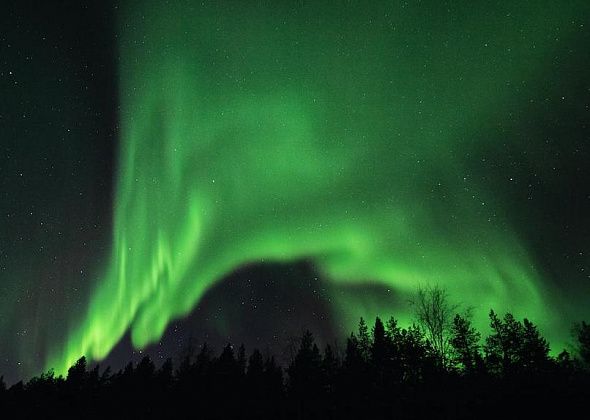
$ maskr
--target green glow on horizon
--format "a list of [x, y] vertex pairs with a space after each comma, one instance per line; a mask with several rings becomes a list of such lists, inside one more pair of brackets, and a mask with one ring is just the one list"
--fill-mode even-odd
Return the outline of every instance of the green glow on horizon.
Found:
[[[526, 315], [546, 328], [551, 328], [550, 291], [544, 286], [528, 252], [505, 216], [510, 210], [473, 177], [465, 176], [466, 163], [487, 141], [480, 128], [526, 100], [526, 88], [517, 93], [506, 88], [506, 80], [532, 80], [551, 50], [540, 42], [549, 25], [567, 20], [572, 12], [563, 6], [539, 7], [520, 5], [509, 20], [501, 10], [484, 13], [471, 3], [450, 14], [440, 4], [404, 6], [395, 2], [350, 3], [334, 9], [324, 5], [250, 5], [234, 2], [219, 4], [164, 6], [154, 2], [136, 3], [122, 12], [120, 42], [121, 129], [112, 254], [81, 319], [76, 319], [66, 341], [55, 349], [47, 364], [61, 374], [82, 354], [94, 360], [103, 359], [129, 329], [135, 346], [143, 347], [159, 339], [171, 320], [188, 314], [215, 283], [243, 264], [264, 261], [291, 261], [309, 257], [334, 285], [375, 284], [388, 286], [397, 296], [410, 296], [418, 284], [439, 283], [477, 309], [476, 325], [484, 327], [489, 308]], [[345, 329], [367, 312], [390, 313], [409, 321], [408, 309], [397, 304], [381, 307], [350, 295], [334, 295], [334, 308]], [[523, 20], [527, 22], [524, 37], [515, 37]]]

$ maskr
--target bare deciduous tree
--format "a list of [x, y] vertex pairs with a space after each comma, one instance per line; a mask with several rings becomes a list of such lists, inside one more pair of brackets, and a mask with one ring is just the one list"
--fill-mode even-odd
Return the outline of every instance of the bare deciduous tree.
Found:
[[447, 365], [450, 348], [450, 332], [454, 315], [458, 309], [459, 305], [451, 303], [446, 290], [438, 285], [432, 285], [424, 286], [420, 285], [417, 290], [416, 299], [410, 301], [414, 309], [415, 315], [419, 324], [422, 328], [431, 344], [442, 367], [446, 367]]

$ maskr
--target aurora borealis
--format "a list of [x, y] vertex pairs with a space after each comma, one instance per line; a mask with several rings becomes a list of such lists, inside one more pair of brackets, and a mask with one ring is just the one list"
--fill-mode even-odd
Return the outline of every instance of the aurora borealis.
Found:
[[[354, 2], [179, 2], [133, 1], [119, 3], [113, 13], [117, 116], [112, 192], [94, 190], [94, 201], [109, 200], [101, 220], [113, 219], [90, 247], [95, 260], [74, 305], [56, 300], [62, 311], [25, 322], [50, 331], [27, 348], [6, 346], [12, 360], [28, 354], [30, 371], [53, 368], [60, 374], [82, 354], [93, 360], [104, 359], [129, 331], [133, 346], [141, 349], [161, 339], [172, 321], [190, 315], [214, 286], [243, 266], [254, 264], [310, 262], [321, 275], [329, 294], [327, 307], [344, 333], [361, 317], [393, 314], [406, 324], [412, 317], [406, 302], [419, 284], [442, 284], [454, 299], [474, 308], [476, 324], [484, 329], [489, 308], [532, 318], [556, 347], [567, 345], [570, 322], [590, 316], [586, 304], [590, 290], [588, 127], [590, 89], [586, 75], [589, 7], [586, 2], [478, 5], [466, 2]], [[16, 282], [16, 268], [0, 271], [3, 288], [1, 338], [13, 334], [10, 319], [25, 311], [12, 298], [45, 283], [32, 274]], [[12, 187], [7, 174], [3, 184], [15, 202], [37, 186]], [[388, 291], [394, 298], [347, 292], [376, 286]], [[2, 266], [25, 264], [27, 247]], [[80, 128], [68, 145], [89, 141]], [[54, 199], [57, 205], [78, 206], [68, 198]], [[54, 138], [39, 139], [49, 151]], [[6, 249], [18, 233], [1, 240]], [[64, 103], [71, 100], [65, 90], [58, 90]], [[61, 283], [70, 286], [77, 272]], [[17, 153], [6, 148], [4, 160]], [[15, 139], [22, 128], [13, 124]], [[94, 153], [84, 147], [79, 154]]]

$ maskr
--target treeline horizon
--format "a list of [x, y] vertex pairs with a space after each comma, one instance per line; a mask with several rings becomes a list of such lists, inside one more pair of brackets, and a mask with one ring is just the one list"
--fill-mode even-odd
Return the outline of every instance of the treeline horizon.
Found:
[[228, 343], [218, 355], [205, 343], [198, 350], [188, 351], [175, 366], [170, 357], [158, 368], [147, 355], [137, 364], [129, 362], [126, 367], [113, 374], [109, 366], [101, 372], [98, 364], [89, 370], [86, 358], [82, 357], [70, 368], [66, 377], [56, 376], [51, 370], [25, 382], [21, 381], [8, 388], [0, 378], [0, 413], [13, 412], [30, 417], [134, 417], [320, 419], [345, 418], [448, 418], [547, 417], [551, 414], [563, 416], [567, 412], [590, 413], [587, 402], [590, 398], [590, 324], [582, 322], [574, 326], [575, 355], [565, 350], [553, 357], [549, 345], [534, 323], [525, 318], [519, 321], [510, 312], [500, 316], [493, 311], [489, 313], [491, 333], [484, 338], [472, 324], [469, 313], [457, 313], [457, 307], [450, 304], [444, 290], [436, 287], [419, 290], [415, 305], [416, 323], [403, 329], [393, 316], [384, 322], [378, 316], [370, 327], [362, 317], [357, 330], [347, 337], [345, 350], [341, 356], [329, 343], [321, 351], [309, 330], [304, 332], [288, 366], [279, 366], [274, 356], [255, 349], [249, 354], [243, 345], [236, 347]]

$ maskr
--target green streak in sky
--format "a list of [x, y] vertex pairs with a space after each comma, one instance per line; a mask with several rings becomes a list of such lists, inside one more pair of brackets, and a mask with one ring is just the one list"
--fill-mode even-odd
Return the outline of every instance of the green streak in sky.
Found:
[[[483, 145], [491, 146], [481, 127], [500, 121], [526, 101], [531, 88], [520, 82], [541, 80], [540, 70], [551, 55], [550, 36], [574, 15], [573, 6], [510, 4], [510, 9], [485, 10], [470, 2], [452, 6], [438, 1], [405, 6], [404, 2], [350, 2], [328, 5], [324, 2], [278, 2], [274, 4], [243, 2], [180, 2], [165, 6], [154, 2], [135, 2], [121, 12], [120, 55], [120, 145], [112, 255], [83, 316], [47, 363], [61, 373], [83, 354], [93, 359], [103, 359], [129, 329], [135, 346], [143, 347], [159, 339], [171, 320], [188, 314], [215, 283], [243, 264], [264, 261], [291, 261], [309, 257], [334, 285], [377, 284], [386, 286], [398, 297], [409, 296], [419, 284], [440, 283], [457, 299], [477, 308], [476, 324], [482, 328], [489, 308], [531, 317], [551, 336], [550, 291], [507, 217], [509, 213], [496, 192], [484, 189], [480, 174], [468, 173], [466, 167]], [[334, 308], [346, 330], [361, 315], [378, 312], [409, 320], [411, 316], [399, 298], [382, 308], [351, 295], [335, 294]]]

